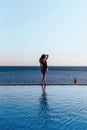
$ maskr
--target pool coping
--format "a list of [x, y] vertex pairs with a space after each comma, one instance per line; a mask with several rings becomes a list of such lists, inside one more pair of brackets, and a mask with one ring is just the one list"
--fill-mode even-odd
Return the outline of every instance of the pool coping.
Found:
[[[35, 86], [39, 85], [43, 85], [39, 83], [0, 83], [0, 86], [10, 86], [10, 85], [14, 86], [19, 85], [23, 86], [26, 85], [24, 86], [28, 85], [26, 86], [30, 85], [28, 86], [32, 85]], [[75, 85], [78, 86], [86, 86], [87, 84], [77, 84], [71, 83], [73, 84], [65, 83], [60, 83], [62, 84], [56, 83], [51, 84], [53, 83], [48, 83], [45, 85], [49, 86], [53, 85], [64, 86], [70, 85], [71, 86]]]

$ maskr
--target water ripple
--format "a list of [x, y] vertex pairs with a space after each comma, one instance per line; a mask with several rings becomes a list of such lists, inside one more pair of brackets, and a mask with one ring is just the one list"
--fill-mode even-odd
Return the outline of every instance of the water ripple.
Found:
[[32, 130], [87, 130], [87, 102], [86, 104], [87, 96], [87, 86], [83, 88], [84, 87], [74, 87], [76, 86], [70, 87], [72, 88], [65, 86], [67, 87], [49, 86], [50, 87], [47, 86], [45, 94], [42, 90], [41, 87], [37, 86], [33, 87], [27, 86], [29, 87], [21, 86], [23, 87], [16, 86], [15, 88], [13, 87], [8, 87], [4, 86], [0, 88], [0, 130], [29, 130], [27, 129]]

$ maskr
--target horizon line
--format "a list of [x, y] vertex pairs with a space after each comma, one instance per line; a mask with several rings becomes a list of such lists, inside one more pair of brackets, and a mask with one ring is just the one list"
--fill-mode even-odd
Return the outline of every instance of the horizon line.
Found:
[[[0, 65], [0, 67], [41, 67], [38, 65]], [[79, 66], [75, 65], [71, 66], [72, 65], [63, 65], [65, 66], [61, 65], [62, 66], [58, 65], [48, 65], [48, 67], [87, 67], [87, 66], [83, 65], [84, 66], [78, 65]]]

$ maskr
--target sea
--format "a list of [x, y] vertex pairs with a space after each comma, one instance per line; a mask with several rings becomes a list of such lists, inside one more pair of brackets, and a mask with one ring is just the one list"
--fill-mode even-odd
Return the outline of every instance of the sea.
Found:
[[[40, 67], [38, 66], [0, 66], [0, 83], [9, 83], [18, 84], [16, 83], [21, 84], [19, 83], [27, 84], [25, 83], [30, 84], [37, 84], [41, 83], [42, 75], [41, 70], [40, 72]], [[75, 67], [61, 66], [63, 67], [58, 66], [54, 67], [56, 66], [49, 66], [48, 69], [46, 80], [48, 84], [73, 84], [75, 77], [77, 78], [79, 84], [87, 84], [87, 67]]]

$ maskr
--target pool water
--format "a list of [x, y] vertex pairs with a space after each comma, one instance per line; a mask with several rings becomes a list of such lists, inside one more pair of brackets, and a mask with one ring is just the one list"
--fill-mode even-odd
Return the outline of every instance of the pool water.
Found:
[[0, 130], [87, 130], [87, 86], [57, 86], [51, 85], [53, 86], [46, 86], [46, 92], [42, 91], [42, 87], [40, 86], [0, 86]]

